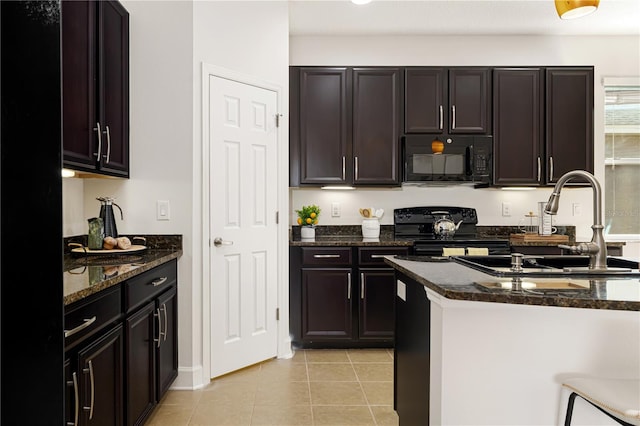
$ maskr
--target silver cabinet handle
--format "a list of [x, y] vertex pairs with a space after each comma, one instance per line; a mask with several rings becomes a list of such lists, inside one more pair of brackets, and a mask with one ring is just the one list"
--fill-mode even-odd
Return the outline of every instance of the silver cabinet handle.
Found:
[[443, 107], [441, 104], [439, 107], [439, 129], [442, 130], [443, 130]]
[[354, 157], [355, 165], [354, 170], [355, 180], [358, 180], [359, 168], [358, 161], [358, 157], [356, 156]]
[[158, 279], [152, 281], [152, 285], [155, 287], [159, 286], [165, 283], [168, 279], [168, 277], [162, 277]]
[[388, 255], [382, 254], [375, 254], [371, 255], [371, 258], [383, 258]]
[[67, 426], [77, 426], [78, 424], [79, 412], [79, 395], [78, 388], [77, 375], [75, 371], [72, 375], [72, 377], [73, 381], [67, 384], [72, 384], [74, 389], [75, 410], [74, 417], [74, 421], [72, 422], [67, 422]]
[[164, 328], [163, 341], [166, 341], [167, 336], [168, 332], [168, 318], [166, 304], [167, 303], [163, 303], [162, 308], [162, 310], [164, 314]]
[[550, 169], [549, 176], [549, 180], [550, 182], [553, 181], [554, 169], [553, 157], [551, 155], [549, 158]]
[[157, 318], [158, 326], [158, 337], [156, 340], [154, 337], [154, 342], [157, 342], [157, 347], [158, 349], [161, 345], [162, 340], [163, 336], [162, 327], [162, 322], [160, 314], [160, 308], [157, 308], [155, 314], [154, 312], [154, 316]]
[[342, 180], [346, 180], [346, 158], [344, 155], [342, 158]]
[[84, 319], [82, 324], [70, 330], [64, 330], [64, 337], [66, 338], [71, 336], [77, 333], [93, 324], [96, 320], [97, 318], [98, 317], [94, 316], [93, 317], [88, 319]]
[[361, 286], [360, 290], [361, 294], [361, 299], [364, 300], [365, 298], [365, 278], [364, 273], [362, 273], [360, 274]]
[[348, 273], [348, 282], [347, 295], [347, 299], [350, 300], [351, 298], [351, 273]]
[[102, 140], [102, 134], [101, 127], [99, 122], [97, 122], [97, 126], [92, 130], [97, 130], [98, 140], [98, 147], [97, 151], [94, 155], [96, 156], [98, 161], [100, 161], [101, 150]]
[[456, 109], [455, 105], [452, 105], [452, 130], [455, 129], [456, 129]]
[[110, 161], [110, 151], [111, 147], [110, 134], [109, 126], [108, 125], [104, 127], [106, 129], [104, 133], [106, 134], [107, 138], [107, 146], [106, 163], [108, 164]]
[[214, 246], [219, 247], [225, 245], [233, 245], [233, 241], [224, 241], [222, 238], [218, 237], [214, 239]]
[[340, 258], [340, 255], [338, 254], [316, 254], [312, 256], [315, 258]]
[[88, 361], [89, 369], [83, 369], [84, 374], [89, 373], [90, 377], [90, 407], [83, 407], [84, 411], [89, 411], [89, 419], [91, 420], [93, 416], [95, 397], [95, 389], [94, 374], [91, 360]]
[[538, 156], [537, 161], [537, 181], [540, 182], [541, 178], [541, 160], [540, 156]]

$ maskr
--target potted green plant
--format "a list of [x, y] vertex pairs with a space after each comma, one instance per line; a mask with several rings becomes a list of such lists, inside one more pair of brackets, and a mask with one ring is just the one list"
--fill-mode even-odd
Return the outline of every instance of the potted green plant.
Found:
[[301, 237], [305, 239], [311, 238], [315, 238], [315, 225], [317, 225], [319, 217], [321, 210], [317, 205], [311, 205], [307, 206], [303, 206], [300, 210], [295, 210], [298, 216], [297, 222], [301, 227]]

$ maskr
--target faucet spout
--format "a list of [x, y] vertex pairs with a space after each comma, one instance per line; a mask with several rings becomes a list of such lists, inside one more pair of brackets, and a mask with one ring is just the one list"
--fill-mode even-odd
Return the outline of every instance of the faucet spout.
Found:
[[581, 177], [587, 180], [591, 186], [593, 191], [593, 215], [592, 236], [591, 242], [569, 247], [574, 251], [580, 253], [588, 254], [590, 259], [589, 266], [590, 269], [606, 269], [607, 265], [606, 263], [607, 253], [606, 245], [603, 234], [602, 205], [602, 193], [600, 184], [591, 173], [581, 170], [575, 170], [566, 173], [559, 178], [545, 207], [545, 212], [553, 215], [557, 214], [559, 203], [560, 192], [567, 182], [576, 177]]

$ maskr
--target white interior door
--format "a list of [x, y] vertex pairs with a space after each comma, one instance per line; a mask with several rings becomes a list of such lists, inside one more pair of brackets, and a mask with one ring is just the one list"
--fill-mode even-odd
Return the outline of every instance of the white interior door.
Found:
[[277, 130], [276, 123], [277, 93], [271, 90], [210, 75], [209, 111], [210, 175], [210, 230], [211, 360], [211, 376], [215, 377], [276, 356], [277, 352], [277, 225], [276, 221], [277, 199]]

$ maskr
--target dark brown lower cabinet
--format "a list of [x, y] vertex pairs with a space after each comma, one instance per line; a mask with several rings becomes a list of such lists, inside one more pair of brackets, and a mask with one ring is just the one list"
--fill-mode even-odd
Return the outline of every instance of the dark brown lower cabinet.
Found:
[[351, 340], [353, 335], [351, 291], [352, 273], [350, 268], [332, 269], [306, 269], [302, 269], [302, 338], [309, 340]]
[[175, 262], [170, 262], [138, 276], [126, 282], [125, 289], [125, 300], [128, 307], [128, 314], [125, 320], [126, 330], [126, 353], [125, 357], [126, 377], [126, 425], [143, 424], [177, 376], [177, 295], [176, 280], [177, 274]]
[[359, 269], [360, 286], [359, 309], [358, 335], [359, 339], [382, 339], [386, 338], [392, 340], [394, 336], [394, 325], [395, 321], [394, 316], [393, 302], [395, 295], [395, 275], [393, 269], [369, 269]]
[[154, 369], [155, 347], [154, 341], [156, 334], [154, 325], [156, 321], [155, 317], [156, 311], [154, 302], [150, 302], [137, 312], [126, 319], [126, 338], [127, 342], [126, 363], [128, 372], [127, 379], [127, 424], [135, 424], [139, 419], [146, 418], [153, 409], [156, 402], [155, 393], [155, 373]]
[[384, 255], [407, 254], [408, 250], [404, 247], [290, 247], [290, 329], [295, 347], [321, 348], [393, 347], [395, 318], [394, 314], [395, 278], [393, 270], [384, 263]]
[[120, 324], [103, 334], [80, 345], [68, 354], [65, 364], [66, 388], [66, 418], [67, 424], [76, 425], [124, 425], [122, 408], [123, 394], [123, 355], [124, 345], [123, 330]]
[[178, 365], [177, 330], [177, 261], [173, 260], [103, 291], [65, 307], [65, 361], [64, 368], [66, 384], [65, 403], [65, 421], [67, 425], [100, 425], [111, 426], [144, 424], [152, 412], [177, 376]]

